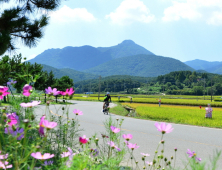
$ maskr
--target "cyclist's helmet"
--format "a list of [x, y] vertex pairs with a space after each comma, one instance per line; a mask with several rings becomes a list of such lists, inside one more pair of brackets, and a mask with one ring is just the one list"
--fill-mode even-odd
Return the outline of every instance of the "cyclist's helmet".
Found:
[[107, 92], [107, 95], [111, 93]]

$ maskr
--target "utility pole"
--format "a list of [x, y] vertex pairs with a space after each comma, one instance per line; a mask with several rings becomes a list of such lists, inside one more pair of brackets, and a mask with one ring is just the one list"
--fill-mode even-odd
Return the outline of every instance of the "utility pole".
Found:
[[204, 101], [205, 99], [205, 77], [204, 79]]
[[99, 90], [98, 97], [98, 101], [100, 98], [100, 87], [101, 89], [100, 85], [101, 86], [100, 82], [101, 78], [101, 76], [99, 76]]
[[164, 93], [164, 88], [165, 78], [164, 76], [163, 85], [163, 95]]
[[147, 96], [148, 94], [148, 78], [147, 80]]
[[211, 103], [212, 101], [212, 77], [211, 79]]
[[91, 82], [90, 80], [90, 86], [89, 95], [90, 97], [91, 89]]

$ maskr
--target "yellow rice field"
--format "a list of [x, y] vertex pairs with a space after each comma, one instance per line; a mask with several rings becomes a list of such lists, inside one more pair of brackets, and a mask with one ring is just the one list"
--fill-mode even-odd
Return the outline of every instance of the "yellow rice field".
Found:
[[161, 107], [158, 106], [160, 105], [154, 104], [145, 104], [131, 103], [133, 104], [127, 103], [122, 103], [122, 105], [126, 105], [131, 107], [135, 109], [138, 117], [144, 119], [156, 120], [161, 121], [178, 123], [183, 124], [187, 124], [200, 126], [213, 127], [222, 128], [222, 108], [216, 108], [212, 107], [213, 109], [213, 118], [211, 119], [207, 118], [206, 120], [205, 115], [205, 109], [203, 106], [201, 110], [198, 106], [185, 106], [165, 105], [161, 105]]

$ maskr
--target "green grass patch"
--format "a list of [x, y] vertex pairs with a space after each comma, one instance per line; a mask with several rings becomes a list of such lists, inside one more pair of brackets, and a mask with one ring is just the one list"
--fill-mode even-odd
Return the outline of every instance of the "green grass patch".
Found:
[[117, 106], [113, 108], [110, 108], [109, 112], [112, 113], [123, 116], [126, 116], [128, 113], [128, 111], [124, 108], [123, 107], [121, 104], [117, 104]]

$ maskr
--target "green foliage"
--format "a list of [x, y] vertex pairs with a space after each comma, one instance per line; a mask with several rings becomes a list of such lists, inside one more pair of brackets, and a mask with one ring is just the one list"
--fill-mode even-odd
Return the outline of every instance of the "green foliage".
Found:
[[[41, 11], [45, 10], [47, 11], [54, 10], [59, 4], [59, 0], [51, 1], [46, 0], [36, 1], [37, 0], [32, 1], [26, 0], [22, 1], [16, 0], [16, 6], [9, 8], [11, 9], [4, 9], [3, 13], [1, 11], [0, 22], [0, 55], [4, 54], [7, 50], [12, 51], [16, 49], [14, 41], [18, 38], [25, 46], [32, 47], [36, 46], [38, 40], [42, 38], [43, 36], [43, 28], [48, 24], [48, 20], [49, 20], [48, 16], [42, 13], [37, 13], [37, 11]], [[9, 0], [0, 1], [5, 4], [12, 2]], [[39, 18], [35, 17], [35, 14], [38, 14]]]

